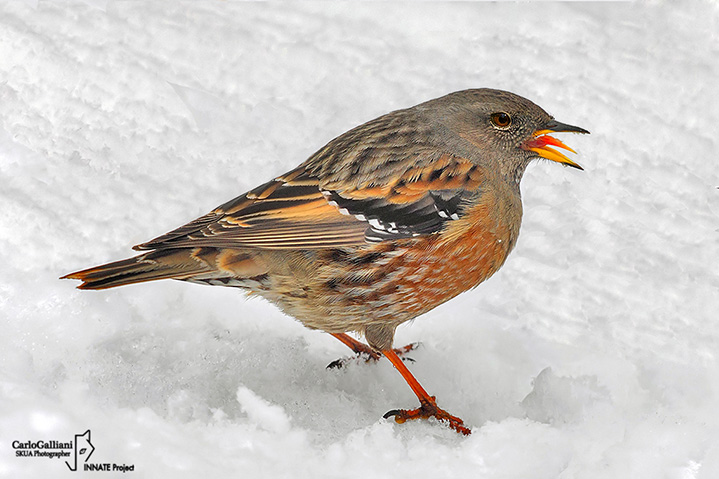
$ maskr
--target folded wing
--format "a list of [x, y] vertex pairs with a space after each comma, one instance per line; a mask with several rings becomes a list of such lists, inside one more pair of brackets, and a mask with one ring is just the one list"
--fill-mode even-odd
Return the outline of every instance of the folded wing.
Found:
[[349, 185], [334, 181], [328, 182], [314, 175], [303, 166], [260, 186], [181, 227], [134, 248], [140, 250], [193, 247], [248, 247], [274, 249], [310, 249], [352, 246], [401, 238], [415, 237], [439, 232], [447, 222], [461, 217], [464, 204], [477, 190], [481, 181], [481, 170], [468, 160], [443, 154], [438, 160], [421, 167], [402, 167], [393, 175], [385, 175], [381, 181], [368, 181], [362, 185]]

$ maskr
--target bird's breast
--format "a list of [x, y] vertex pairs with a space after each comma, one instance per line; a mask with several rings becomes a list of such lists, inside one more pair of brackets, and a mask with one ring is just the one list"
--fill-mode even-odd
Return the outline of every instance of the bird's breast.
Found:
[[494, 192], [485, 192], [477, 203], [468, 208], [462, 218], [451, 223], [443, 232], [423, 238], [404, 252], [397, 268], [398, 295], [396, 299], [400, 307], [417, 315], [421, 314], [467, 290], [472, 289], [495, 273], [503, 264], [516, 243], [521, 219], [521, 203], [519, 209], [513, 204], [498, 201]]

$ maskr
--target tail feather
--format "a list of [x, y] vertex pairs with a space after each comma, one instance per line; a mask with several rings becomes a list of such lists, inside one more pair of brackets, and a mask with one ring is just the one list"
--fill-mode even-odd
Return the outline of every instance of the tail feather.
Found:
[[100, 290], [130, 284], [163, 279], [185, 279], [200, 274], [212, 271], [208, 264], [193, 258], [188, 249], [171, 249], [167, 250], [153, 251], [131, 258], [102, 265], [65, 275], [60, 279], [77, 279], [84, 282], [77, 289], [87, 289]]

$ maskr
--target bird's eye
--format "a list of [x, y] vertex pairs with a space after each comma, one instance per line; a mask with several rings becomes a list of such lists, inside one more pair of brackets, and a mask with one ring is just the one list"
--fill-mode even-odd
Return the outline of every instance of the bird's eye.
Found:
[[511, 119], [510, 115], [504, 112], [492, 113], [491, 118], [492, 124], [496, 127], [502, 129], [507, 129], [511, 124]]

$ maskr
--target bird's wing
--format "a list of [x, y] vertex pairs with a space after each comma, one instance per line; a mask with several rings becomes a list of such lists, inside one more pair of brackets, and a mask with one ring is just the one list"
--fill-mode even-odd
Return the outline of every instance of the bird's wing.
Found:
[[298, 248], [317, 248], [353, 245], [363, 243], [366, 225], [353, 217], [341, 214], [336, 207], [327, 202], [319, 187], [319, 179], [311, 176], [300, 167], [220, 206], [211, 212], [181, 227], [148, 242], [134, 247], [139, 250], [201, 246], [222, 247]]
[[303, 166], [260, 186], [181, 227], [135, 248], [141, 250], [187, 247], [254, 247], [274, 249], [309, 249], [350, 246], [433, 233], [442, 229], [445, 222], [460, 218], [464, 201], [480, 184], [479, 170], [468, 160], [443, 154], [438, 160], [422, 167], [404, 168], [380, 181], [369, 181], [362, 185], [348, 185], [341, 181], [325, 182]]
[[481, 169], [467, 159], [447, 154], [443, 154], [429, 164], [408, 167], [398, 175], [378, 180], [371, 179], [362, 184], [345, 187], [342, 182], [334, 183], [330, 182], [322, 185], [323, 193], [329, 202], [339, 208], [342, 213], [349, 214], [368, 223], [369, 227], [365, 233], [365, 239], [370, 242], [418, 236], [437, 232], [444, 228], [446, 222], [460, 218], [468, 200], [476, 194], [481, 184]]

